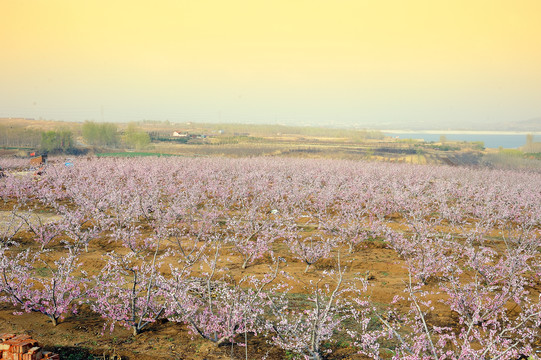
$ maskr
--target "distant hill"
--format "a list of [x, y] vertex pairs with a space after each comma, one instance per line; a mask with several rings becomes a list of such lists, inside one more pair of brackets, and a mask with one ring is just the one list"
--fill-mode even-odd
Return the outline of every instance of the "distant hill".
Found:
[[505, 126], [504, 124], [505, 130], [512, 131], [532, 131], [532, 132], [536, 131], [541, 131], [541, 117], [537, 117], [531, 119], [518, 121], [505, 124]]

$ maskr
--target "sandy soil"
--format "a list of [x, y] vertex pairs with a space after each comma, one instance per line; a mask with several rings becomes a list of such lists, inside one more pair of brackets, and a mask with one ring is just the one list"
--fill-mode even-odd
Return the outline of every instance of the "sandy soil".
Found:
[[[132, 336], [131, 331], [119, 326], [111, 333], [103, 328], [104, 320], [90, 310], [86, 304], [82, 306], [78, 315], [69, 316], [55, 327], [51, 323], [44, 315], [36, 313], [13, 314], [17, 309], [9, 304], [0, 302], [0, 332], [26, 333], [30, 335], [48, 350], [58, 352], [68, 359], [81, 359], [92, 358], [90, 353], [100, 359], [185, 359], [189, 360], [204, 359], [210, 360], [227, 359], [244, 359], [244, 347], [216, 346], [196, 335], [192, 335], [185, 326], [177, 323], [162, 321], [155, 323], [138, 336]], [[390, 303], [395, 295], [402, 293], [407, 276], [403, 262], [394, 250], [390, 249], [384, 242], [377, 240], [363, 243], [352, 255], [345, 249], [341, 252], [341, 264], [347, 267], [346, 280], [351, 280], [358, 276], [369, 280], [368, 293], [373, 304], [383, 309]], [[310, 280], [318, 280], [322, 270], [336, 268], [336, 260], [325, 260], [317, 262], [304, 274], [305, 264], [291, 256], [284, 243], [276, 243], [273, 250], [288, 261], [284, 270], [300, 281], [289, 281], [292, 288], [291, 292], [302, 295], [306, 293]], [[241, 268], [242, 261], [231, 247], [223, 250], [230, 255], [221, 257], [231, 276], [237, 279], [246, 274], [262, 275], [268, 272], [270, 259], [264, 257], [246, 269]], [[104, 240], [91, 242], [88, 252], [83, 255], [82, 260], [90, 276], [99, 272], [104, 263], [102, 256], [106, 251], [121, 250], [121, 246]], [[286, 359], [288, 355], [276, 347], [270, 346], [263, 337], [249, 337], [248, 359], [262, 359], [265, 355], [268, 360]], [[453, 314], [436, 300], [434, 314], [429, 320], [435, 324], [443, 325], [453, 323]], [[346, 345], [338, 345], [333, 348], [333, 353], [328, 359], [365, 359]], [[17, 236], [17, 240], [24, 246], [36, 247], [36, 243], [32, 241], [32, 234], [23, 229]], [[46, 221], [53, 221], [57, 218], [55, 214], [44, 210], [40, 215]], [[0, 227], [10, 216], [10, 212], [5, 209], [0, 212]], [[391, 219], [393, 228], [401, 228], [400, 219]]]

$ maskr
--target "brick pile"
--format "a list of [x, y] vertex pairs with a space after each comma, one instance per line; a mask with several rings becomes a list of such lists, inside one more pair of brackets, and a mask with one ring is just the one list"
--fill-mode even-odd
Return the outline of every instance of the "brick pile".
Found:
[[43, 359], [56, 360], [60, 360], [60, 355], [43, 350], [38, 346], [38, 342], [27, 335], [4, 334], [0, 334], [0, 360], [39, 360]]

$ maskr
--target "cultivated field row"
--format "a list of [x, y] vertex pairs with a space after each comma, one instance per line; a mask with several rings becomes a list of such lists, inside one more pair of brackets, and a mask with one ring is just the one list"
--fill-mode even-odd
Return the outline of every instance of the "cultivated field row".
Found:
[[242, 358], [283, 358], [287, 356], [311, 359], [365, 358], [424, 359], [514, 359], [522, 355], [535, 357], [541, 349], [541, 279], [541, 176], [535, 173], [331, 160], [267, 159], [187, 159], [169, 158], [110, 159], [76, 158], [71, 165], [51, 164], [41, 176], [16, 172], [17, 163], [0, 163], [8, 172], [0, 181], [0, 194], [3, 200], [0, 234], [0, 301], [14, 305], [19, 311], [41, 313], [49, 318], [54, 326], [68, 317], [76, 321], [80, 308], [88, 308], [104, 320], [103, 332], [115, 331], [115, 326], [128, 327], [135, 337], [151, 333], [163, 323], [180, 323], [195, 335], [217, 345], [231, 345]]

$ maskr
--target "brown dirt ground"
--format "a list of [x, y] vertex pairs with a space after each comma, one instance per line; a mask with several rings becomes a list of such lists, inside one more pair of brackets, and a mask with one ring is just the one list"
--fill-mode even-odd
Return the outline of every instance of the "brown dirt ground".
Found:
[[[244, 359], [244, 348], [237, 346], [216, 346], [196, 335], [192, 335], [184, 325], [166, 321], [161, 321], [153, 324], [141, 334], [133, 337], [130, 330], [117, 325], [112, 334], [107, 330], [103, 333], [103, 320], [84, 305], [76, 316], [69, 316], [54, 327], [44, 315], [35, 313], [13, 314], [17, 309], [10, 304], [0, 302], [0, 333], [25, 333], [30, 335], [48, 350], [59, 352], [66, 358], [71, 354], [79, 354], [84, 357], [70, 357], [70, 359], [80, 359], [89, 358], [91, 353], [99, 359], [163, 359], [210, 360], [231, 359], [231, 350], [235, 359]], [[363, 243], [354, 253], [350, 255], [345, 248], [341, 255], [341, 264], [348, 267], [346, 279], [358, 277], [368, 278], [369, 286], [367, 293], [374, 304], [383, 308], [398, 294], [402, 294], [407, 277], [403, 262], [394, 250], [388, 248], [384, 242], [376, 240]], [[310, 280], [318, 280], [322, 270], [336, 267], [336, 260], [323, 260], [316, 263], [304, 274], [305, 264], [291, 257], [284, 243], [276, 243], [274, 251], [288, 261], [284, 270], [299, 280], [290, 282], [292, 293], [305, 293]], [[221, 257], [230, 274], [237, 280], [246, 274], [262, 275], [269, 271], [270, 258], [264, 258], [257, 261], [246, 269], [242, 270], [240, 257], [227, 247], [222, 250], [230, 255]], [[82, 260], [89, 275], [97, 274], [103, 264], [102, 254], [113, 249], [120, 250], [122, 246], [103, 240], [91, 242], [88, 253], [84, 253]], [[274, 360], [288, 358], [284, 352], [268, 344], [266, 340], [260, 337], [250, 337], [248, 351], [250, 359], [259, 359], [267, 355], [267, 359]], [[434, 315], [430, 320], [437, 324], [447, 324], [452, 321], [453, 314], [434, 298], [435, 308]], [[344, 345], [334, 347], [331, 359], [365, 359], [352, 349]], [[27, 231], [21, 231], [17, 240], [25, 246], [36, 246]], [[400, 219], [392, 219], [394, 227], [401, 227]], [[8, 210], [4, 204], [3, 211]]]

